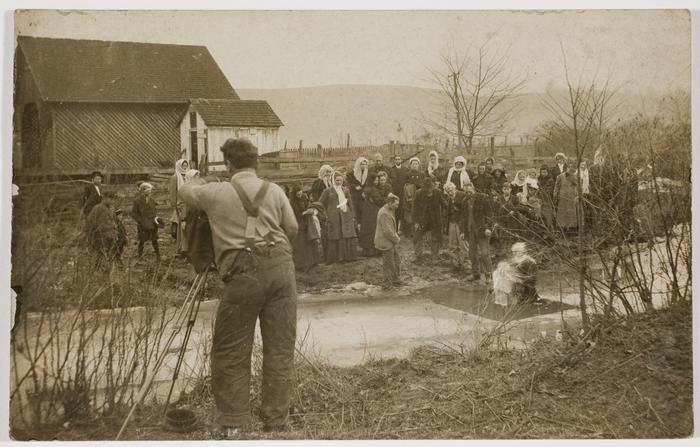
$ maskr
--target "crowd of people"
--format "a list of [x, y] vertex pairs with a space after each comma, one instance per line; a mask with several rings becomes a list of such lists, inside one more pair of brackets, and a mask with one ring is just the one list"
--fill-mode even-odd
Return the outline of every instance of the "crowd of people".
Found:
[[[295, 269], [306, 271], [321, 263], [329, 264], [350, 262], [362, 257], [382, 257], [390, 264], [384, 286], [389, 288], [399, 284], [398, 266], [390, 267], [399, 254], [388, 255], [388, 241], [394, 241], [397, 249], [400, 237], [411, 238], [413, 245], [413, 262], [434, 264], [447, 252], [455, 271], [465, 273], [470, 281], [492, 283], [493, 253], [507, 254], [512, 244], [522, 240], [547, 240], [558, 234], [575, 235], [580, 227], [592, 224], [592, 201], [588, 200], [596, 175], [590, 175], [586, 160], [582, 160], [578, 168], [562, 153], [556, 154], [552, 164], [518, 171], [511, 175], [490, 157], [477, 164], [475, 170], [469, 169], [464, 156], [456, 156], [447, 167], [436, 151], [430, 151], [425, 167], [416, 156], [406, 162], [397, 154], [388, 167], [380, 153], [370, 159], [358, 157], [352, 169], [322, 165], [309, 189], [297, 184], [285, 189], [299, 228], [299, 233], [292, 243]], [[88, 241], [98, 254], [98, 261], [111, 257], [120, 262], [127, 240], [120, 210], [112, 209], [113, 194], [100, 192], [102, 174], [95, 172], [92, 184], [86, 187], [83, 202]], [[138, 182], [131, 214], [137, 229], [137, 257], [142, 258], [146, 242], [151, 244], [157, 261], [161, 259], [157, 230], [165, 226], [165, 221], [158, 216], [150, 182]], [[170, 232], [175, 242], [177, 256], [186, 256], [188, 246], [185, 228], [192, 215], [179, 197], [179, 188], [200, 172], [190, 168], [186, 159], [176, 161], [175, 172], [169, 182], [171, 213]], [[392, 214], [396, 234], [388, 234], [386, 225], [380, 225], [381, 215]], [[579, 178], [583, 201], [579, 201]]]
[[[364, 157], [356, 159], [352, 170], [324, 165], [319, 169], [318, 177], [307, 191], [299, 185], [293, 186], [289, 197], [301, 230], [294, 243], [294, 256], [296, 269], [308, 269], [321, 262], [328, 264], [353, 261], [360, 257], [375, 257], [386, 251], [375, 244], [376, 238], [387, 241], [377, 219], [391, 196], [398, 201], [393, 212], [397, 235], [412, 239], [415, 263], [435, 262], [443, 249], [453, 253], [454, 269], [469, 274], [469, 280], [490, 282], [492, 270], [492, 251], [508, 248], [518, 240], [532, 240], [531, 233], [545, 239], [557, 233], [575, 236], [581, 223], [590, 224], [591, 213], [585, 204], [582, 208], [585, 218], [579, 223], [579, 177], [584, 205], [591, 189], [591, 184], [587, 161], [583, 160], [578, 169], [562, 152], [555, 155], [552, 165], [516, 171], [512, 176], [490, 156], [477, 165], [475, 170], [469, 170], [464, 156], [456, 156], [449, 167], [444, 166], [437, 151], [430, 151], [426, 167], [416, 156], [406, 162], [398, 155], [393, 158], [391, 166], [385, 166], [382, 154], [376, 154], [371, 161]], [[390, 287], [398, 282], [387, 277], [385, 286]], [[429, 247], [429, 254], [424, 254], [426, 242]], [[388, 240], [396, 239], [387, 234]]]

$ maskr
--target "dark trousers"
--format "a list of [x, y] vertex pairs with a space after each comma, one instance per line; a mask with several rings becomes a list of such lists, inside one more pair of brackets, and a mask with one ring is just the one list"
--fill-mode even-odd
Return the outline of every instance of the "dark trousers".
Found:
[[418, 260], [423, 251], [425, 236], [429, 234], [431, 238], [430, 243], [431, 254], [434, 258], [438, 258], [440, 246], [442, 225], [440, 225], [435, 229], [427, 229], [420, 225], [413, 235], [414, 255], [415, 259]]
[[[493, 271], [491, 260], [490, 245], [490, 238], [484, 235], [478, 236], [473, 232], [469, 234], [469, 253], [472, 273], [479, 274], [491, 274]], [[478, 232], [483, 233], [483, 229]]]
[[291, 397], [294, 353], [295, 348], [297, 299], [294, 266], [289, 247], [278, 246], [272, 249], [269, 254], [257, 256], [259, 265], [254, 271], [233, 275], [225, 285], [223, 295], [217, 311], [212, 344], [211, 361], [212, 388], [218, 412], [218, 421], [221, 426], [241, 428], [249, 427], [251, 422], [249, 402], [250, 396], [251, 358], [256, 322], [259, 317], [263, 347], [262, 395], [261, 418], [267, 427], [280, 427], [286, 424]]
[[[159, 246], [157, 239], [152, 239], [150, 241], [156, 255], [157, 259], [160, 259]], [[140, 240], [138, 244], [137, 250], [137, 254], [140, 258], [143, 254], [144, 245], [146, 241]]]
[[381, 251], [383, 260], [383, 265], [385, 284], [390, 285], [399, 282], [400, 278], [400, 262], [398, 250], [398, 245], [395, 245], [392, 249]]

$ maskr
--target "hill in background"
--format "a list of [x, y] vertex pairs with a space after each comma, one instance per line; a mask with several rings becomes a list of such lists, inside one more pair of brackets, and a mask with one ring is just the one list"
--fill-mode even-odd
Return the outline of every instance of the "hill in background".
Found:
[[[325, 147], [345, 146], [348, 132], [353, 146], [380, 144], [393, 140], [409, 143], [427, 131], [432, 131], [430, 120], [443, 120], [446, 113], [452, 112], [444, 106], [444, 99], [438, 90], [403, 86], [359, 85], [336, 85], [328, 86], [285, 89], [237, 89], [241, 99], [263, 99], [268, 101], [285, 125], [280, 130], [280, 146], [297, 147], [302, 139], [304, 147], [313, 147], [319, 144]], [[543, 94], [527, 93], [515, 99], [519, 111], [509, 126], [508, 141], [518, 141], [521, 136], [531, 134], [540, 123], [552, 117], [542, 103]], [[627, 94], [617, 94], [620, 105], [617, 116], [626, 116], [649, 109], [657, 101], [653, 98]]]

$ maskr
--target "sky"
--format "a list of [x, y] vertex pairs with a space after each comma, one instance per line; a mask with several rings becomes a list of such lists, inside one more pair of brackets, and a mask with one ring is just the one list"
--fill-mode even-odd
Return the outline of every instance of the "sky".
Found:
[[541, 92], [550, 87], [562, 87], [564, 78], [562, 47], [565, 51], [569, 72], [584, 79], [606, 79], [622, 91], [641, 94], [690, 87], [690, 14], [684, 10], [527, 12], [493, 11], [88, 11], [17, 11], [15, 18], [15, 34], [38, 36], [206, 45], [236, 89], [292, 88], [325, 85], [361, 84], [435, 87], [429, 71], [442, 68], [441, 56], [451, 47], [462, 53], [484, 44], [494, 53], [509, 55], [509, 71], [526, 77], [525, 92]]

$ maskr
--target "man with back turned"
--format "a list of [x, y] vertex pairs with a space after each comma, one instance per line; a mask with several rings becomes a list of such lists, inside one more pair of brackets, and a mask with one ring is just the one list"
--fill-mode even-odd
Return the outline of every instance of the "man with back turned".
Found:
[[263, 347], [262, 402], [260, 413], [265, 431], [277, 432], [285, 430], [290, 402], [295, 344], [297, 298], [294, 267], [290, 242], [296, 235], [298, 228], [293, 210], [282, 188], [257, 177], [257, 148], [247, 139], [228, 139], [221, 148], [226, 165], [232, 177], [230, 182], [209, 183], [197, 178], [188, 181], [179, 190], [179, 195], [184, 202], [205, 212], [210, 222], [216, 263], [224, 284], [224, 290], [217, 311], [211, 354], [212, 387], [218, 414], [218, 422], [223, 434], [230, 436], [250, 430], [252, 422], [249, 404], [250, 392], [251, 358], [256, 322], [259, 317]]

